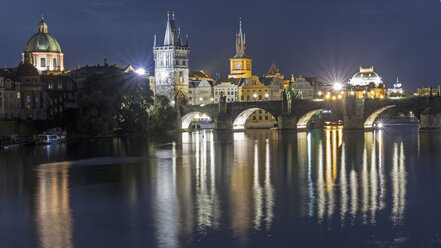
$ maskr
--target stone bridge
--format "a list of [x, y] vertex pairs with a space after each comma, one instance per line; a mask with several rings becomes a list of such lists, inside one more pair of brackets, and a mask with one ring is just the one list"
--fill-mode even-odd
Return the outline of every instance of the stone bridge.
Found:
[[392, 99], [390, 98], [382, 100], [378, 99], [359, 99], [350, 96], [340, 101], [304, 100], [294, 100], [243, 102], [237, 102], [227, 103], [222, 98], [218, 104], [196, 105], [178, 106], [178, 125], [184, 130], [188, 129], [193, 119], [199, 114], [204, 114], [210, 117], [214, 124], [216, 129], [243, 129], [248, 118], [254, 111], [261, 109], [271, 113], [277, 121], [279, 129], [306, 129], [311, 118], [318, 112], [325, 110], [330, 110], [342, 120], [344, 129], [351, 129], [355, 130], [366, 129], [371, 129], [378, 118], [387, 118], [394, 114], [401, 112], [407, 114], [411, 111], [420, 121], [420, 129], [441, 129], [441, 97], [415, 97]]

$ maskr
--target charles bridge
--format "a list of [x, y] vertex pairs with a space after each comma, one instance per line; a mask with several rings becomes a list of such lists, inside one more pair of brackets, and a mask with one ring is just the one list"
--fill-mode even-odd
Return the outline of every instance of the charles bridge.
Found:
[[350, 96], [338, 101], [308, 100], [294, 100], [290, 101], [286, 99], [277, 101], [235, 102], [228, 103], [221, 97], [220, 102], [216, 104], [198, 105], [187, 105], [178, 107], [178, 123], [182, 130], [188, 130], [192, 120], [199, 114], [204, 114], [211, 118], [214, 123], [216, 129], [220, 130], [239, 129], [243, 129], [248, 118], [254, 111], [261, 109], [266, 111], [273, 115], [277, 121], [277, 128], [283, 130], [302, 130], [307, 129], [309, 122], [316, 113], [326, 110], [330, 111], [343, 120], [343, 128], [347, 130], [353, 130], [372, 129], [373, 125], [378, 118], [386, 118], [398, 113], [413, 114], [420, 122], [420, 129], [441, 129], [441, 97], [420, 97], [377, 99], [361, 99]]

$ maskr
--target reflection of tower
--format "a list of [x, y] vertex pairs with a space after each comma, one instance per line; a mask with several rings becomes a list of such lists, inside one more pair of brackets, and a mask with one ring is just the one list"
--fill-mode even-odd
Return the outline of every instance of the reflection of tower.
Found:
[[59, 163], [61, 164], [43, 164], [37, 167], [37, 191], [35, 205], [37, 230], [41, 247], [73, 247], [72, 242], [72, 216], [70, 207], [68, 174], [69, 168], [69, 164]]
[[[154, 201], [155, 205], [153, 210], [156, 224], [156, 229], [159, 245], [162, 247], [178, 247], [179, 225], [179, 213], [176, 189], [176, 162], [175, 158], [176, 152], [176, 144], [174, 143], [171, 152], [165, 151], [157, 151], [159, 159], [158, 164], [156, 167], [156, 180], [153, 185], [156, 189], [154, 193]], [[164, 153], [172, 157], [163, 157]]]
[[153, 49], [155, 65], [155, 93], [161, 95], [165, 95], [172, 101], [177, 100], [181, 101], [181, 100], [185, 101], [188, 99], [189, 73], [189, 57], [190, 49], [188, 43], [188, 37], [184, 45], [181, 38], [180, 29], [176, 30], [174, 15], [171, 20], [168, 14], [168, 17], [166, 31], [163, 46], [156, 46], [156, 35]]

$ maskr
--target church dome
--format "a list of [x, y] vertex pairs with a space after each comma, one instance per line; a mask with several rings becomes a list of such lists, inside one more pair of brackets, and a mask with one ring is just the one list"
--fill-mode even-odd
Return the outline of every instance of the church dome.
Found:
[[22, 76], [38, 76], [39, 74], [38, 70], [31, 64], [26, 62], [24, 63], [20, 63], [18, 67], [17, 68], [17, 76], [21, 77]]
[[51, 35], [47, 32], [47, 25], [42, 19], [38, 26], [38, 32], [31, 37], [27, 43], [25, 50], [25, 52], [48, 52], [61, 53], [61, 48], [57, 40]]
[[373, 67], [368, 68], [364, 68], [360, 67], [360, 71], [358, 72], [350, 79], [349, 84], [353, 85], [354, 86], [366, 86], [372, 83], [373, 83], [377, 86], [382, 83], [382, 80], [380, 76], [375, 72], [374, 73]]

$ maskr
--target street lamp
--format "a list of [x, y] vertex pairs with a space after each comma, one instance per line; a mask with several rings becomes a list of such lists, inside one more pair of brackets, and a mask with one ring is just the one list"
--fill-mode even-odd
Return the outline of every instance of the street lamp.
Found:
[[267, 93], [266, 92], [265, 96], [268, 101], [269, 99], [269, 94]]
[[333, 87], [335, 91], [341, 91], [343, 89], [343, 85], [341, 83], [337, 82], [335, 83], [334, 83]]
[[256, 102], [257, 94], [253, 94], [253, 97]]
[[146, 72], [144, 68], [139, 68], [136, 70], [134, 71], [139, 75], [144, 75]]

